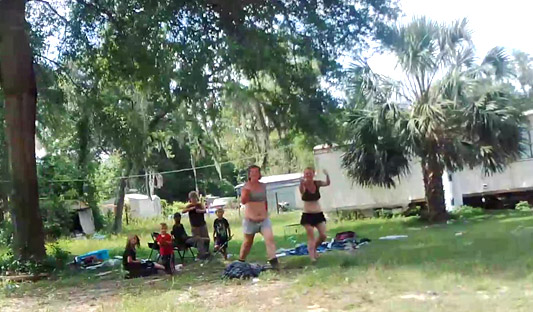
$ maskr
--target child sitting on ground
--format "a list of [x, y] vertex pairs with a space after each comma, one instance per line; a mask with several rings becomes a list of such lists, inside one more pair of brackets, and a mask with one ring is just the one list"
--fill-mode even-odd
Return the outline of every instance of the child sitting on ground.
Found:
[[163, 264], [167, 273], [172, 274], [174, 270], [174, 254], [173, 249], [172, 236], [168, 233], [168, 227], [166, 223], [161, 223], [161, 233], [157, 236], [156, 240], [160, 248], [160, 253]]
[[229, 222], [223, 217], [224, 213], [224, 208], [220, 208], [216, 210], [217, 220], [216, 218], [214, 222], [214, 228], [213, 239], [215, 243], [215, 251], [220, 250], [223, 255], [225, 260], [227, 260], [227, 244], [231, 236], [231, 232]]
[[133, 235], [128, 238], [125, 250], [123, 254], [123, 266], [126, 271], [128, 271], [127, 278], [134, 278], [144, 276], [148, 276], [152, 274], [156, 274], [158, 269], [163, 271], [164, 267], [157, 263], [151, 261], [147, 261], [137, 260], [136, 255], [136, 248], [140, 246], [140, 240], [137, 235]]

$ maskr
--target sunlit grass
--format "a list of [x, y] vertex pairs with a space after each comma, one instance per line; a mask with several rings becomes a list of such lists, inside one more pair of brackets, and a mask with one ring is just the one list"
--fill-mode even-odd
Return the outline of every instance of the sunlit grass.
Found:
[[[170, 279], [166, 277], [147, 288], [145, 279], [123, 281], [118, 273], [100, 281], [90, 274], [69, 274], [57, 281], [47, 281], [20, 288], [15, 294], [53, 293], [61, 289], [83, 285], [101, 285], [107, 281], [119, 281], [119, 292], [114, 301], [100, 302], [102, 310], [131, 311], [147, 311], [156, 307], [161, 311], [173, 311], [185, 309], [189, 311], [225, 310], [230, 311], [243, 311], [267, 309], [282, 311], [303, 311], [308, 306], [317, 306], [332, 310], [397, 311], [529, 311], [533, 298], [533, 214], [518, 212], [501, 212], [429, 227], [413, 218], [379, 219], [328, 223], [328, 233], [331, 238], [339, 231], [354, 230], [359, 236], [372, 239], [371, 243], [353, 252], [338, 251], [324, 254], [314, 266], [307, 257], [288, 257], [280, 259], [284, 269], [278, 273], [263, 273], [258, 284], [254, 285], [249, 282], [223, 281], [220, 277], [224, 265], [219, 259], [202, 265], [188, 262], [184, 273]], [[140, 233], [144, 242], [140, 254], [145, 257], [150, 253], [146, 245], [151, 231], [157, 230], [160, 220], [146, 220], [135, 222], [125, 227], [124, 235], [109, 236], [103, 240], [61, 240], [59, 244], [74, 254], [108, 247], [114, 255], [122, 252], [127, 234]], [[299, 222], [298, 212], [272, 216], [278, 247], [289, 247], [294, 244], [284, 236], [284, 226]], [[229, 247], [229, 253], [237, 254], [242, 238], [240, 220], [237, 212], [228, 212], [227, 216], [235, 236]], [[249, 261], [264, 263], [266, 259], [264, 244], [259, 235], [252, 250]], [[407, 239], [387, 241], [379, 240], [382, 235], [408, 235]], [[217, 298], [227, 292], [234, 304]], [[299, 242], [306, 242], [302, 231], [293, 237]], [[214, 218], [208, 219], [210, 233]], [[188, 231], [188, 220], [184, 221]], [[269, 295], [260, 293], [267, 290]]]

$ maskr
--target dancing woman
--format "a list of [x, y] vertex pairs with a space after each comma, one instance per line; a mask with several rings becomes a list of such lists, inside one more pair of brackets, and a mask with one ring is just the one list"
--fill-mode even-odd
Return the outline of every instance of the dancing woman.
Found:
[[[318, 258], [317, 248], [326, 240], [326, 220], [319, 202], [321, 197], [319, 187], [330, 186], [330, 177], [326, 170], [323, 171], [326, 176], [326, 181], [314, 181], [315, 173], [313, 168], [309, 167], [304, 170], [304, 176], [300, 183], [299, 189], [302, 196], [302, 201], [304, 202], [304, 206], [300, 224], [303, 225], [306, 231], [308, 240], [308, 252], [310, 257], [313, 262]], [[318, 231], [319, 235], [315, 240], [314, 232], [315, 227]]]
[[271, 221], [268, 216], [268, 211], [266, 189], [266, 185], [258, 181], [261, 179], [261, 168], [255, 165], [248, 167], [248, 181], [244, 186], [242, 190], [241, 201], [245, 207], [243, 223], [244, 240], [241, 247], [239, 260], [244, 262], [253, 244], [254, 238], [256, 233], [261, 233], [265, 241], [266, 249], [269, 262], [273, 268], [278, 268], [279, 264], [275, 253], [276, 249], [275, 244]]

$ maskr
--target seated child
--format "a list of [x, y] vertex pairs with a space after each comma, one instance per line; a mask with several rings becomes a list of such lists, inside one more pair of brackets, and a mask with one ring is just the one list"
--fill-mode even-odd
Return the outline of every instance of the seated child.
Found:
[[171, 233], [174, 238], [174, 246], [181, 246], [194, 247], [198, 249], [198, 259], [205, 259], [209, 257], [209, 253], [206, 248], [209, 242], [209, 238], [205, 238], [197, 236], [188, 236], [181, 222], [181, 215], [178, 211], [174, 215], [174, 225]]
[[216, 212], [217, 218], [214, 222], [214, 230], [213, 239], [215, 243], [215, 251], [220, 250], [223, 255], [225, 260], [227, 260], [227, 244], [231, 236], [231, 231], [229, 223], [223, 216], [224, 212], [223, 208], [219, 208]]
[[137, 235], [133, 235], [128, 238], [125, 250], [123, 254], [123, 265], [124, 269], [128, 271], [128, 277], [131, 278], [146, 276], [157, 273], [157, 270], [162, 270], [165, 268], [163, 266], [157, 263], [150, 261], [142, 261], [136, 259], [136, 247], [140, 247], [140, 240]]
[[171, 274], [174, 270], [174, 253], [173, 249], [172, 236], [167, 233], [168, 227], [166, 223], [160, 223], [161, 229], [160, 233], [157, 237], [156, 240], [160, 248], [160, 253], [163, 264], [167, 273]]

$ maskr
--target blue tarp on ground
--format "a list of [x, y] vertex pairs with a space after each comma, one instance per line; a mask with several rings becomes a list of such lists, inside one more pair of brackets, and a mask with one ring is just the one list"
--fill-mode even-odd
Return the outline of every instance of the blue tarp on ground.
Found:
[[[333, 240], [329, 242], [325, 242], [320, 245], [317, 249], [318, 252], [321, 253], [332, 250], [352, 250], [356, 249], [365, 244], [369, 243], [371, 240], [364, 238], [358, 241], [355, 238], [345, 239], [346, 240], [337, 241]], [[299, 256], [308, 255], [307, 244], [298, 244], [295, 248], [287, 249], [277, 249], [277, 257], [292, 256]]]

